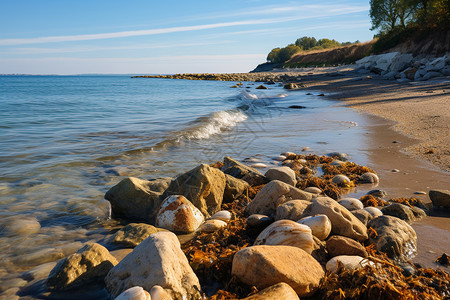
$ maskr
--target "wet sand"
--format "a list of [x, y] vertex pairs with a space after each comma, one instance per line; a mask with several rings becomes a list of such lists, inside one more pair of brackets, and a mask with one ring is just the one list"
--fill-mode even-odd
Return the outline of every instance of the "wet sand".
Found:
[[[353, 73], [351, 69], [337, 68], [303, 70], [302, 82], [311, 90], [321, 90], [329, 98], [339, 100], [338, 105], [350, 106], [369, 116], [373, 122], [366, 133], [370, 138], [368, 150], [369, 166], [374, 168], [380, 176], [380, 184], [374, 188], [386, 190], [389, 198], [402, 197], [415, 197], [426, 203], [431, 203], [427, 193], [431, 189], [450, 189], [450, 78], [427, 82], [411, 83], [400, 83], [373, 78]], [[450, 272], [450, 268], [440, 266], [434, 262], [439, 255], [450, 250], [450, 212], [432, 210], [429, 216], [412, 224], [418, 236], [418, 252], [413, 261], [428, 267], [440, 268]], [[353, 195], [363, 195], [367, 190], [357, 189]], [[425, 195], [415, 193], [425, 191]]]

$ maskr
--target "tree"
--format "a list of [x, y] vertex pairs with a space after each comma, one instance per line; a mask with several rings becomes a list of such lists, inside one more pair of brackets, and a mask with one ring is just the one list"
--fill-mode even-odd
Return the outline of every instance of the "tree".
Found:
[[294, 54], [301, 51], [301, 48], [293, 44], [291, 44], [285, 47], [280, 50], [277, 56], [277, 60], [276, 62], [280, 63], [284, 63], [290, 59]]
[[276, 62], [278, 55], [281, 49], [278, 47], [273, 49], [272, 49], [270, 53], [269, 53], [267, 57], [267, 61], [272, 62]]
[[313, 37], [309, 37], [305, 36], [296, 40], [295, 45], [299, 47], [303, 50], [308, 50], [316, 46], [317, 44], [317, 40]]
[[411, 19], [415, 11], [416, 7], [411, 0], [370, 0], [370, 15], [372, 22], [372, 26], [371, 30], [380, 29], [381, 32], [388, 32], [392, 31], [395, 27], [400, 26], [405, 28], [407, 24]]

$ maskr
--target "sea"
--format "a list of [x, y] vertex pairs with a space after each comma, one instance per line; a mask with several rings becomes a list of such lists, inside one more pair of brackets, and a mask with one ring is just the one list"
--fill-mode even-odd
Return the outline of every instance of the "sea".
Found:
[[[128, 75], [92, 75], [88, 76], [0, 76], [0, 293], [29, 284], [23, 274], [31, 269], [48, 264], [74, 252], [88, 241], [102, 243], [117, 223], [111, 219], [111, 211], [104, 197], [105, 192], [124, 178], [130, 176], [146, 179], [162, 177], [174, 177], [195, 167], [201, 163], [214, 163], [226, 156], [252, 164], [256, 162], [266, 164], [268, 168], [280, 164], [273, 158], [285, 152], [325, 154], [338, 151], [349, 154], [351, 160], [361, 164], [367, 163], [367, 117], [322, 96], [320, 91], [288, 91], [281, 84], [266, 85], [269, 89], [255, 89], [262, 83], [244, 82], [238, 88], [230, 88], [238, 82], [173, 80], [167, 79], [132, 78]], [[42, 291], [42, 284], [25, 290], [24, 294], [32, 295]]]

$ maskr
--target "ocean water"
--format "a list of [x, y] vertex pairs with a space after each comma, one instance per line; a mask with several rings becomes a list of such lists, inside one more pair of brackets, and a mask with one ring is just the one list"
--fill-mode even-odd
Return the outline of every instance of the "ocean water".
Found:
[[[310, 147], [309, 151], [320, 154], [336, 151], [349, 153], [354, 161], [362, 164], [366, 163], [365, 140], [366, 118], [355, 111], [341, 106], [314, 93], [308, 96], [306, 91], [287, 91], [278, 85], [269, 85], [267, 90], [254, 89], [258, 84], [245, 82], [241, 88], [230, 88], [235, 82], [171, 80], [161, 79], [133, 79], [128, 76], [0, 76], [0, 243], [2, 247], [0, 260], [0, 291], [5, 291], [21, 273], [44, 263], [51, 262], [74, 252], [86, 241], [102, 242], [111, 227], [117, 226], [115, 221], [109, 219], [109, 210], [102, 197], [108, 189], [127, 175], [146, 179], [167, 176], [173, 177], [202, 163], [212, 163], [229, 156], [241, 160], [247, 158], [273, 166], [278, 163], [271, 158], [285, 151], [301, 152], [304, 147]], [[290, 105], [303, 105], [305, 109], [292, 109]]]

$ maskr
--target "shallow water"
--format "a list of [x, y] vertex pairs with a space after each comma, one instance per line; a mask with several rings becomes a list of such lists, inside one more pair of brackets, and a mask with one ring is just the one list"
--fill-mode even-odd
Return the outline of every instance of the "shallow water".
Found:
[[[231, 89], [233, 82], [150, 79], [132, 79], [127, 76], [0, 76], [0, 242], [2, 249], [0, 256], [0, 292], [26, 283], [10, 282], [22, 272], [44, 263], [55, 261], [74, 252], [86, 241], [101, 241], [115, 225], [114, 220], [108, 220], [109, 210], [102, 199], [105, 192], [125, 176], [133, 176], [145, 179], [166, 176], [173, 177], [194, 167], [200, 163], [212, 163], [229, 156], [242, 160], [250, 157], [271, 167], [277, 163], [270, 158], [286, 151], [301, 152], [304, 147], [311, 147], [305, 152], [324, 153], [336, 151], [348, 153], [352, 160], [360, 164], [371, 162], [370, 154], [367, 150], [370, 145], [369, 126], [373, 121], [351, 109], [338, 106], [334, 102], [303, 91], [290, 92], [271, 84], [268, 90], [256, 90], [254, 83], [245, 83], [243, 88]], [[291, 109], [290, 105], [303, 105], [306, 109]]]

